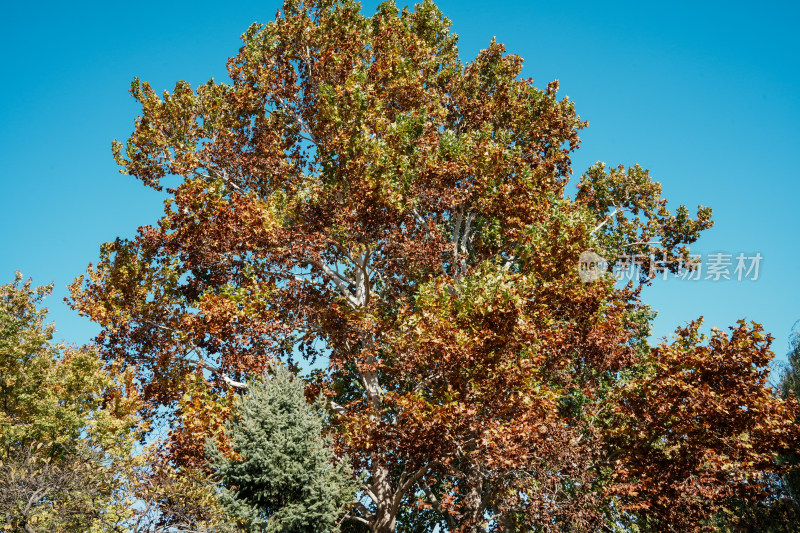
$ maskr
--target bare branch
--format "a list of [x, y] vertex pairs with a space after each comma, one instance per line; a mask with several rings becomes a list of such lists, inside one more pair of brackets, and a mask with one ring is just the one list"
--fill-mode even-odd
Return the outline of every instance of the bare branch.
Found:
[[355, 284], [355, 282], [337, 273], [326, 264], [311, 258], [304, 258], [304, 260], [320, 269], [328, 276], [329, 276], [341, 293], [347, 300], [350, 305], [354, 307], [359, 307], [360, 303], [356, 296], [351, 293], [350, 286]]
[[239, 382], [232, 379], [219, 369], [213, 366], [201, 358], [201, 362], [206, 370], [208, 370], [213, 374], [219, 376], [228, 386], [242, 390], [248, 390], [248, 385], [243, 382]]
[[430, 467], [426, 464], [419, 468], [411, 474], [409, 475], [406, 469], [404, 469], [399, 481], [399, 485], [394, 494], [392, 505], [393, 510], [396, 511], [400, 507], [403, 497], [410, 488], [416, 483], [429, 471]]
[[347, 412], [345, 408], [336, 402], [332, 400], [330, 402], [330, 406], [332, 410], [333, 411], [337, 414], [343, 416], [347, 414]]
[[279, 109], [295, 120], [300, 127], [302, 131], [308, 135], [308, 140], [319, 147], [320, 144], [308, 125], [302, 117], [295, 111], [288, 106], [280, 96], [275, 95], [274, 97], [280, 107]]
[[462, 223], [463, 221], [463, 206], [459, 211], [454, 227], [452, 241], [454, 272], [453, 271], [454, 278], [457, 273], [456, 270], [458, 262], [458, 247]]
[[590, 235], [593, 235], [598, 231], [608, 222], [609, 222], [614, 215], [619, 212], [620, 208], [615, 208], [611, 213], [607, 215], [601, 223], [591, 231]]

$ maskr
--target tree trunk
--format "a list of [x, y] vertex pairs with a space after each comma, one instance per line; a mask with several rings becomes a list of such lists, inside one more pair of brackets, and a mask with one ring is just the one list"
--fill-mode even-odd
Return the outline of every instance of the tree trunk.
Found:
[[465, 478], [467, 489], [463, 502], [463, 508], [462, 515], [465, 521], [468, 525], [464, 532], [467, 533], [484, 533], [486, 530], [484, 524], [484, 514], [485, 510], [484, 499], [484, 479], [478, 467], [470, 462], [466, 467]]
[[388, 470], [385, 466], [377, 465], [373, 470], [373, 479], [372, 488], [377, 500], [374, 520], [370, 528], [372, 533], [394, 533], [396, 526], [396, 511], [393, 505], [394, 495]]

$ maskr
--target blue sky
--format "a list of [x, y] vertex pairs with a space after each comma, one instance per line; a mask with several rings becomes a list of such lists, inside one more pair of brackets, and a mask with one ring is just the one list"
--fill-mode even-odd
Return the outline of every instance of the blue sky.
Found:
[[[480, 2], [451, 0], [438, 2], [459, 35], [462, 60], [471, 59], [494, 36], [526, 60], [523, 76], [534, 78], [537, 87], [559, 78], [562, 93], [575, 101], [579, 114], [589, 122], [573, 164], [577, 176], [598, 159], [609, 164], [643, 165], [661, 182], [671, 205], [712, 205], [716, 224], [695, 247], [698, 253], [762, 254], [758, 281], [691, 281], [671, 279], [648, 288], [643, 297], [660, 312], [653, 331], [656, 336], [668, 335], [675, 327], [703, 314], [707, 326], [727, 327], [740, 318], [762, 322], [775, 337], [774, 350], [783, 357], [793, 324], [800, 318], [800, 251], [796, 208], [800, 194], [800, 113], [797, 22], [800, 9], [794, 2], [668, 2]], [[67, 284], [97, 258], [101, 242], [134, 235], [138, 226], [155, 222], [162, 211], [161, 196], [127, 176], [119, 175], [110, 154], [110, 140], [127, 138], [138, 110], [127, 91], [134, 75], [150, 81], [156, 89], [170, 89], [179, 78], [196, 85], [210, 78], [225, 79], [225, 60], [239, 49], [239, 36], [251, 22], [271, 20], [280, 2], [143, 2], [127, 3], [16, 2], [5, 6], [0, 26], [0, 178], [3, 187], [0, 196], [0, 284], [11, 280], [17, 268], [40, 284], [55, 282], [55, 295], [47, 301], [60, 338], [80, 345], [98, 330], [62, 304]], [[364, 2], [366, 13], [372, 12], [377, 2]]]

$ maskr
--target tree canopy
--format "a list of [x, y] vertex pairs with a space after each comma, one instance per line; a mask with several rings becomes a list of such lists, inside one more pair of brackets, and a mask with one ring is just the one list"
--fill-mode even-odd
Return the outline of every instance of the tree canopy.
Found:
[[[348, 527], [379, 533], [432, 530], [435, 524], [448, 531], [684, 531], [699, 529], [732, 499], [770, 498], [770, 478], [783, 470], [774, 455], [797, 445], [796, 401], [774, 397], [765, 387], [770, 338], [756, 325], [743, 324], [702, 338], [696, 322], [678, 330], [674, 342], [648, 347], [650, 311], [639, 296], [656, 272], [691, 268], [688, 247], [712, 224], [710, 208], [670, 210], [659, 186], [643, 168], [594, 164], [578, 181], [575, 195], [566, 192], [583, 122], [554, 80], [542, 90], [521, 75], [523, 61], [494, 40], [471, 61], [462, 63], [449, 22], [430, 0], [403, 10], [386, 1], [368, 18], [354, 1], [289, 0], [273, 21], [247, 29], [240, 52], [228, 61], [229, 84], [212, 80], [194, 89], [184, 81], [162, 94], [136, 78], [130, 91], [143, 108], [129, 140], [112, 146], [122, 171], [169, 195], [161, 220], [102, 247], [100, 260], [72, 285], [72, 305], [104, 328], [97, 339], [105, 357], [135, 374], [148, 414], [173, 422], [169, 452], [176, 465], [200, 465], [206, 438], [219, 439], [234, 397], [277, 361], [314, 363], [307, 393], [326, 396], [334, 444], [365, 482], [347, 517]], [[586, 250], [612, 260], [624, 253], [658, 258], [636, 283], [621, 286], [608, 276], [587, 284], [579, 277], [578, 258]]]

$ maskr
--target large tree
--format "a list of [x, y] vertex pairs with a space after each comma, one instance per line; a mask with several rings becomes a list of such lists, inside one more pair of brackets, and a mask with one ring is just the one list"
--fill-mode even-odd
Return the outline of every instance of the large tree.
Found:
[[[127, 144], [113, 143], [121, 171], [169, 194], [163, 218], [132, 237], [103, 245], [100, 261], [72, 286], [73, 306], [104, 327], [98, 339], [107, 357], [134, 367], [151, 413], [172, 416], [174, 461], [196, 465], [206, 436], [219, 437], [232, 394], [277, 359], [317, 362], [309, 393], [328, 396], [338, 447], [349, 454], [365, 481], [349, 520], [376, 533], [415, 528], [424, 531], [437, 523], [451, 531], [594, 530], [631, 524], [638, 529], [695, 526], [731, 493], [718, 485], [732, 480], [759, 493], [761, 473], [777, 468], [765, 447], [782, 447], [795, 437], [783, 422], [795, 412], [795, 402], [763, 397], [761, 371], [747, 370], [746, 361], [760, 366], [769, 353], [758, 330], [740, 326], [729, 340], [716, 334], [706, 347], [696, 333], [681, 331], [675, 343], [651, 350], [646, 345], [649, 311], [639, 302], [640, 284], [619, 287], [608, 276], [586, 284], [579, 275], [578, 259], [585, 250], [611, 259], [622, 254], [658, 257], [640, 283], [659, 272], [691, 268], [686, 247], [711, 225], [709, 208], [668, 210], [659, 185], [642, 168], [594, 166], [583, 175], [573, 198], [565, 192], [582, 122], [554, 81], [541, 90], [520, 76], [523, 61], [493, 41], [469, 63], [461, 63], [449, 22], [429, 0], [402, 11], [386, 1], [368, 18], [353, 1], [290, 0], [271, 23], [251, 26], [237, 55], [228, 62], [229, 84], [212, 81], [193, 89], [184, 81], [160, 95], [137, 78], [131, 88], [143, 111]], [[675, 425], [676, 413], [647, 411], [678, 397], [698, 410], [695, 424]], [[214, 388], [192, 417], [179, 407], [199, 378]], [[717, 392], [727, 404], [694, 405], [709, 400], [692, 364], [703, 371], [704, 380], [734, 376]], [[707, 497], [708, 505], [672, 506], [656, 494], [661, 479], [690, 500]], [[718, 448], [738, 438], [754, 438], [755, 447], [735, 446], [735, 461]], [[733, 355], [740, 364], [703, 366], [705, 354]], [[685, 430], [692, 446], [669, 445]]]

